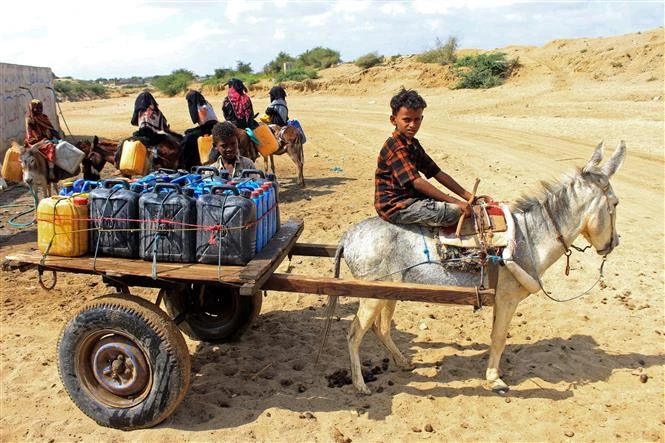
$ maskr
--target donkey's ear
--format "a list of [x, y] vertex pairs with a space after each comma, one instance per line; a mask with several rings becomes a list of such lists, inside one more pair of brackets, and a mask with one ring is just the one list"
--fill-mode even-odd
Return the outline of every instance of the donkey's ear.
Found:
[[609, 160], [601, 167], [602, 170], [608, 178], [612, 176], [621, 166], [624, 160], [625, 156], [626, 148], [625, 143], [622, 139], [619, 144]]
[[597, 146], [592, 156], [588, 162], [583, 169], [583, 172], [587, 172], [599, 165], [602, 159], [603, 155], [604, 145], [604, 141], [601, 141]]

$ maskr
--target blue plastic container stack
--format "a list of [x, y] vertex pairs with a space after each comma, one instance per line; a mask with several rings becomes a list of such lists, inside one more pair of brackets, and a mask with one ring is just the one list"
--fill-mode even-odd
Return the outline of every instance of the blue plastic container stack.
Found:
[[[257, 211], [256, 240], [256, 252], [262, 250], [279, 228], [279, 209], [277, 197], [277, 182], [273, 173], [272, 177], [274, 181], [266, 179], [266, 175], [262, 170], [249, 169], [242, 171], [242, 178], [237, 178], [228, 183], [235, 185], [240, 190], [247, 190], [251, 191], [251, 197], [255, 204]], [[259, 178], [250, 178], [251, 175], [259, 175]]]

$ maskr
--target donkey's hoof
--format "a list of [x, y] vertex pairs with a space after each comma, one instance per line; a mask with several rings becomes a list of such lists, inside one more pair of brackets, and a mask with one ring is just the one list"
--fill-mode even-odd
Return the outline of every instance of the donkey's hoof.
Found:
[[500, 379], [494, 381], [492, 385], [492, 391], [500, 395], [505, 395], [510, 389], [508, 385]]
[[394, 359], [394, 362], [397, 367], [404, 371], [410, 371], [414, 369], [416, 367], [412, 362], [405, 358], [401, 358], [397, 359]]
[[367, 396], [372, 394], [371, 390], [365, 385], [360, 386], [356, 386], [354, 385], [357, 391], [358, 396], [359, 395], [363, 395]]

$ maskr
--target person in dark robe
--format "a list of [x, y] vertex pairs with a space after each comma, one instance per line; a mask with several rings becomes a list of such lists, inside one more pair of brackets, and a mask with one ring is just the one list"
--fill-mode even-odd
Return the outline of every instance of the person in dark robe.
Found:
[[286, 101], [286, 92], [283, 87], [278, 85], [272, 87], [269, 92], [269, 96], [271, 101], [265, 112], [270, 118], [270, 123], [275, 124], [281, 127], [286, 126], [289, 119], [288, 114], [288, 109]]
[[196, 126], [186, 130], [181, 145], [181, 159], [185, 169], [190, 171], [193, 166], [201, 165], [203, 161], [207, 161], [207, 158], [201, 160], [198, 149], [198, 140], [200, 136], [211, 135], [212, 128], [218, 121], [217, 117], [212, 106], [199, 91], [189, 90], [185, 97], [188, 105], [188, 109], [191, 120]]

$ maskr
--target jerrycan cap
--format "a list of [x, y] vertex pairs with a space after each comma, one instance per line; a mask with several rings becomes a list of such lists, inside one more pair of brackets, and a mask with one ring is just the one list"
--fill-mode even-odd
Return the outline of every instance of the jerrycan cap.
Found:
[[88, 198], [87, 194], [83, 194], [85, 195], [78, 195], [73, 197], [73, 203], [76, 205], [87, 205], [88, 203]]

